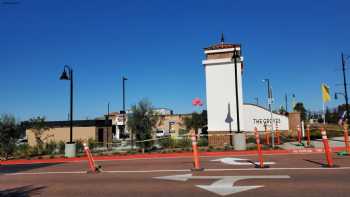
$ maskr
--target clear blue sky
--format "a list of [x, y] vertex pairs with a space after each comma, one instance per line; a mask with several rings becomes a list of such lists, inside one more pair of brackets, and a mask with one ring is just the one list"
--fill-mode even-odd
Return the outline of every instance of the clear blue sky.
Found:
[[[254, 97], [259, 97], [260, 102], [266, 102], [266, 86], [261, 80], [270, 77], [276, 102], [274, 107], [281, 106], [285, 92], [290, 97], [294, 93], [298, 101], [302, 101], [307, 109], [318, 110], [322, 108], [320, 89], [320, 82], [327, 82], [333, 91], [342, 91], [342, 87], [335, 85], [342, 82], [340, 67], [340, 54], [342, 50], [350, 56], [350, 2], [345, 0], [308, 1], [304, 0], [282, 1], [249, 1], [245, 0], [223, 1], [152, 0], [126, 1], [77, 1], [17, 0], [21, 3], [16, 5], [0, 4], [0, 54], [1, 82], [0, 113], [10, 113], [22, 120], [39, 115], [44, 115], [50, 120], [66, 120], [69, 107], [69, 82], [58, 80], [64, 64], [69, 64], [74, 68], [75, 86], [75, 119], [93, 118], [107, 112], [107, 102], [111, 102], [111, 111], [121, 110], [121, 76], [127, 76], [127, 107], [146, 97], [157, 107], [169, 107], [177, 113], [186, 113], [196, 110], [190, 103], [195, 96], [205, 100], [205, 85], [204, 70], [201, 62], [203, 58], [203, 48], [219, 41], [221, 32], [224, 32], [227, 43], [242, 43], [245, 60], [244, 79], [244, 102], [254, 102]], [[329, 105], [334, 107], [342, 101], [331, 101]]]

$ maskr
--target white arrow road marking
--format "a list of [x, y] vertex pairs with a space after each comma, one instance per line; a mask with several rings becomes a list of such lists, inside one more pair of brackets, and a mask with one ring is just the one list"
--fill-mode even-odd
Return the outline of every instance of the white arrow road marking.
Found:
[[210, 185], [197, 185], [195, 186], [219, 195], [224, 196], [232, 194], [250, 190], [258, 188], [263, 187], [262, 185], [254, 186], [237, 186], [233, 185], [238, 181], [240, 180], [251, 179], [285, 179], [290, 178], [290, 176], [284, 175], [259, 176], [192, 176], [192, 174], [186, 174], [182, 175], [165, 176], [161, 177], [155, 177], [153, 178], [158, 179], [176, 181], [182, 181], [182, 182], [186, 181], [190, 179], [218, 179], [220, 180], [216, 181]]
[[[236, 158], [219, 158], [221, 159], [211, 160], [212, 161], [219, 161], [225, 164], [232, 165], [259, 165], [259, 162], [253, 162], [255, 163], [248, 162], [247, 163], [248, 159]], [[276, 163], [274, 162], [264, 162], [264, 164], [268, 165], [272, 165]]]
[[193, 178], [192, 175], [193, 174], [185, 174], [181, 175], [177, 175], [167, 176], [158, 177], [154, 177], [152, 178], [165, 180], [180, 181], [184, 181], [182, 182], [189, 180], [187, 179]]

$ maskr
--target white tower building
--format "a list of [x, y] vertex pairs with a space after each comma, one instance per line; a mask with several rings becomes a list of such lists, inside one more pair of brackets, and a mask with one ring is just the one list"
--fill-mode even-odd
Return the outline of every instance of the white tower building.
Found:
[[[259, 131], [263, 131], [267, 128], [271, 128], [271, 122], [274, 128], [278, 127], [281, 130], [289, 130], [289, 124], [288, 117], [278, 114], [273, 113], [271, 119], [271, 112], [264, 108], [253, 104], [246, 104], [243, 100], [242, 82], [243, 68], [243, 61], [241, 45], [224, 43], [223, 35], [220, 43], [213, 45], [204, 49], [205, 58], [202, 62], [205, 68], [206, 86], [206, 97], [208, 121], [208, 133], [222, 133], [226, 134], [232, 132], [253, 132], [256, 126]], [[228, 136], [222, 140], [217, 141], [216, 139], [209, 137], [209, 143], [214, 144], [233, 143]], [[263, 89], [265, 84], [260, 84]]]
[[208, 131], [215, 131], [219, 132], [226, 131], [235, 131], [242, 130], [243, 105], [242, 82], [242, 74], [243, 64], [241, 56], [241, 48], [239, 44], [225, 44], [222, 37], [221, 43], [213, 45], [205, 49], [204, 53], [206, 57], [203, 63], [205, 67], [206, 85], [208, 120]]

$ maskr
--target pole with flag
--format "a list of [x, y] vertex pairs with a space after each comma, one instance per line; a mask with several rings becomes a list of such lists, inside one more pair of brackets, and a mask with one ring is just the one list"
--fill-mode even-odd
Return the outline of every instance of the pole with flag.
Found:
[[321, 85], [322, 98], [323, 102], [323, 122], [325, 125], [325, 104], [330, 101], [331, 97], [330, 96], [330, 91], [329, 86], [323, 83]]

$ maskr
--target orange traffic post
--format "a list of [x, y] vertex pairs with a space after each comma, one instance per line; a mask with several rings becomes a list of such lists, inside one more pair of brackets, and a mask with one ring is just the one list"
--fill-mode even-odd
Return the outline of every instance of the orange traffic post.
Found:
[[275, 131], [276, 135], [276, 140], [277, 140], [276, 144], [280, 145], [280, 132], [278, 128], [278, 125], [276, 125], [276, 133]]
[[192, 142], [193, 156], [194, 164], [194, 168], [190, 169], [193, 171], [202, 171], [203, 169], [204, 168], [200, 168], [200, 162], [198, 149], [197, 145], [197, 141], [195, 133], [192, 133], [191, 136]]
[[93, 171], [93, 173], [97, 172], [97, 167], [96, 169], [95, 163], [94, 161], [91, 153], [88, 146], [84, 143], [84, 150], [86, 155], [87, 155], [89, 167], [92, 173]]
[[265, 127], [265, 142], [268, 146], [270, 143], [269, 137], [270, 138], [268, 129]]
[[307, 125], [307, 146], [310, 146], [311, 145], [310, 140], [310, 125]]
[[328, 140], [326, 132], [323, 128], [321, 128], [322, 140], [323, 140], [324, 148], [325, 153], [328, 165], [325, 165], [325, 167], [334, 167], [333, 160], [331, 155], [331, 151]]
[[301, 129], [299, 125], [297, 125], [297, 133], [298, 139], [298, 143], [301, 144]]
[[258, 154], [259, 165], [255, 165], [256, 168], [266, 168], [269, 166], [265, 166], [263, 160], [263, 156], [260, 142], [260, 138], [259, 133], [256, 127], [254, 128], [256, 141]]
[[349, 138], [348, 133], [348, 126], [346, 122], [344, 125], [344, 141], [347, 154], [350, 154]]

